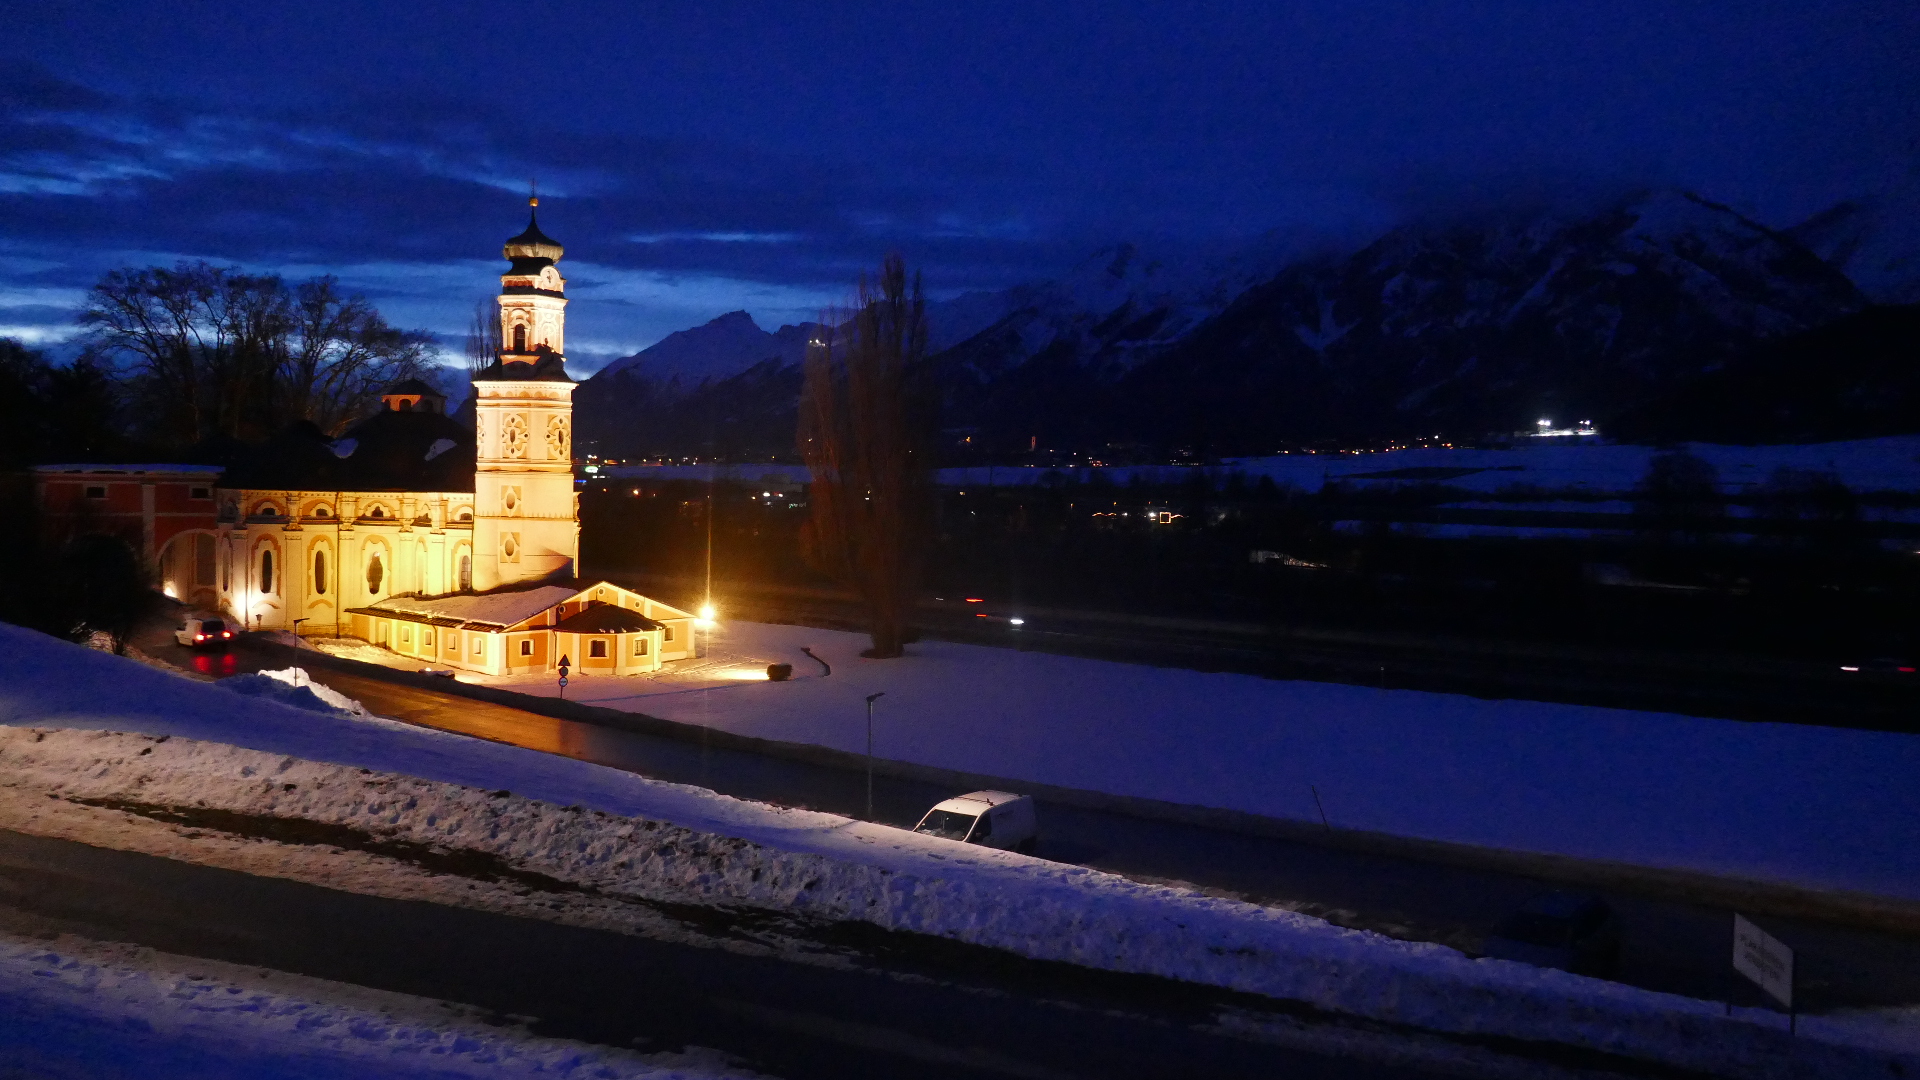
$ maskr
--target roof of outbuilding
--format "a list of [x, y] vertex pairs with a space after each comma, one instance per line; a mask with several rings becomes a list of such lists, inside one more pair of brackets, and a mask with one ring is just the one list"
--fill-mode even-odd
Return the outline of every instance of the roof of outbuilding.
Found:
[[419, 597], [391, 597], [363, 610], [373, 614], [409, 615], [426, 618], [458, 620], [463, 623], [481, 623], [499, 627], [513, 626], [573, 597], [578, 590], [570, 586], [548, 585], [529, 589], [425, 598]]
[[662, 629], [663, 624], [645, 617], [634, 611], [614, 605], [595, 601], [583, 610], [560, 621], [554, 628], [557, 632], [574, 633], [630, 633]]

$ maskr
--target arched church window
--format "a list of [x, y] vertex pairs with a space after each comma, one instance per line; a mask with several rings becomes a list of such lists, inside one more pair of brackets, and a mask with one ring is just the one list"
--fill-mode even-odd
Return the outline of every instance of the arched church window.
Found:
[[458, 578], [460, 591], [472, 591], [472, 568], [471, 555], [463, 553], [460, 557], [459, 562]]
[[323, 595], [327, 592], [327, 569], [325, 553], [317, 550], [314, 554], [314, 581], [316, 594]]
[[457, 520], [461, 522], [471, 522], [473, 518], [471, 510], [462, 510], [458, 516]]
[[263, 549], [261, 553], [260, 570], [260, 592], [270, 595], [274, 590], [274, 569], [273, 554], [271, 549]]
[[385, 517], [385, 512], [383, 508], [376, 505], [368, 512], [368, 517], [377, 519]]
[[513, 334], [513, 352], [524, 354], [527, 350], [527, 330], [525, 325], [514, 327]]
[[377, 594], [381, 591], [385, 571], [380, 555], [376, 553], [370, 556], [367, 565], [367, 584], [370, 593]]

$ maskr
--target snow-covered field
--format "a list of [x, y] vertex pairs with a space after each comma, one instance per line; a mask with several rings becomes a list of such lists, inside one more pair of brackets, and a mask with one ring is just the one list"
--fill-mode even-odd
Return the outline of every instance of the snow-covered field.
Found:
[[[1294, 454], [1232, 460], [1207, 470], [1219, 480], [1236, 471], [1249, 478], [1271, 477], [1276, 483], [1315, 493], [1328, 481], [1370, 482], [1353, 478], [1411, 468], [1477, 471], [1443, 480], [1448, 486], [1491, 492], [1514, 485], [1598, 493], [1630, 491], [1645, 474], [1656, 448], [1585, 440], [1525, 439], [1508, 449], [1408, 449], [1364, 453]], [[1778, 467], [1833, 473], [1856, 492], [1920, 492], [1920, 436], [1893, 437], [1818, 444], [1762, 446], [1686, 445], [1686, 449], [1713, 464], [1729, 494], [1764, 483]], [[1131, 466], [1096, 468], [986, 467], [940, 470], [937, 481], [944, 487], [988, 486], [1003, 487], [1043, 483], [1050, 474], [1086, 480], [1098, 474], [1121, 486], [1136, 476], [1155, 482], [1176, 484], [1193, 473], [1191, 467]], [[807, 471], [800, 465], [612, 466], [600, 471], [605, 477], [636, 480], [704, 480], [710, 478], [791, 486], [806, 483]]]
[[[875, 756], [994, 777], [1318, 823], [1315, 788], [1332, 825], [1397, 835], [1920, 900], [1920, 784], [1920, 739], [1914, 736], [1351, 686], [1159, 668], [935, 641], [917, 643], [901, 661], [863, 660], [863, 635], [742, 621], [715, 630], [711, 662], [659, 678], [574, 678], [567, 698], [761, 738], [865, 752], [865, 695], [885, 691], [875, 709]], [[551, 677], [476, 678], [478, 682], [551, 697], [558, 691]], [[767, 683], [763, 668], [772, 660], [793, 663], [793, 681]], [[831, 664], [826, 678], [803, 645]]]
[[0, 1067], [5, 1076], [138, 1076], [148, 1080], [241, 1080], [283, 1077], [319, 1080], [451, 1080], [458, 1078], [577, 1080], [750, 1080], [754, 1073], [730, 1067], [722, 1054], [697, 1050], [649, 1055], [540, 1037], [461, 1006], [304, 977], [68, 937], [50, 943], [0, 934]]
[[[384, 838], [480, 852], [588, 889], [589, 896], [760, 909], [818, 921], [853, 920], [1084, 966], [1173, 977], [1431, 1030], [1555, 1041], [1716, 1071], [1770, 1073], [1784, 1046], [1776, 1015], [1742, 1009], [1727, 1019], [1720, 1006], [1498, 961], [1474, 961], [1440, 945], [1396, 941], [1299, 915], [817, 814], [750, 803], [576, 761], [330, 710], [314, 711], [193, 681], [17, 629], [0, 627], [0, 723], [0, 806], [6, 827], [103, 842], [172, 844], [157, 853], [219, 850], [202, 835], [188, 847], [171, 826], [99, 805], [104, 800], [326, 822]], [[1802, 1062], [1821, 1059], [1839, 1075], [1883, 1075], [1891, 1053], [1920, 1068], [1920, 1045], [1897, 1016], [1812, 1017], [1802, 1025]], [[333, 887], [393, 888], [386, 874], [341, 875], [332, 850], [303, 857], [255, 841], [236, 845], [234, 858], [269, 861], [285, 877], [318, 874]], [[455, 886], [447, 900], [479, 903]]]

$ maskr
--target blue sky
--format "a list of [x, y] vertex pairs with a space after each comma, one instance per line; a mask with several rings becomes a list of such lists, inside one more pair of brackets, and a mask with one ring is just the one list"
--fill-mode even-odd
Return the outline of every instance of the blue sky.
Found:
[[494, 290], [500, 241], [522, 227], [527, 178], [541, 182], [543, 226], [568, 247], [570, 351], [584, 369], [737, 307], [770, 325], [812, 317], [890, 249], [902, 251], [940, 295], [1052, 276], [1106, 242], [1218, 246], [1274, 230], [1337, 239], [1361, 238], [1409, 214], [1650, 184], [1684, 185], [1777, 226], [1896, 180], [1920, 154], [1920, 6], [1909, 3], [1474, 2], [798, 4], [382, 4], [345, 1], [327, 5], [46, 3], [12, 9], [0, 85], [0, 333], [57, 342], [86, 287], [110, 266], [197, 257], [299, 275], [331, 271], [374, 298], [394, 322], [458, 335], [474, 302]]

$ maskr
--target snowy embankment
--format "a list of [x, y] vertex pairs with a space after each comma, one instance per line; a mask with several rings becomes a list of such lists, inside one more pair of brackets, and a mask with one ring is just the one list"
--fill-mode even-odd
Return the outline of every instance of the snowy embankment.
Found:
[[[510, 794], [186, 739], [116, 733], [0, 727], [0, 823], [73, 837], [79, 813], [174, 818], [199, 835], [220, 827], [194, 821], [195, 812], [218, 811], [259, 821], [294, 821], [339, 827], [367, 842], [487, 856], [492, 864], [598, 898], [779, 914], [813, 925], [855, 922], [1097, 969], [1176, 979], [1428, 1031], [1579, 1046], [1613, 1055], [1732, 1075], [1765, 1075], [1784, 1062], [1787, 1041], [1778, 1015], [1744, 1008], [1729, 1018], [1718, 1005], [1501, 961], [1469, 959], [1443, 946], [1394, 940], [1301, 915], [1003, 853], [970, 848], [827, 815], [774, 808], [616, 774], [601, 789], [634, 814], [607, 813], [586, 800], [566, 807]], [[1834, 1075], [1884, 1075], [1890, 1063], [1920, 1068], [1920, 1045], [1871, 1018], [1803, 1018], [1795, 1059]], [[708, 805], [737, 824], [730, 834], [685, 826], [647, 812], [653, 804]], [[281, 873], [339, 887], [328, 849], [282, 863]], [[443, 890], [441, 902], [467, 902], [456, 883]]]
[[651, 1055], [536, 1036], [462, 1006], [219, 962], [161, 954], [149, 949], [65, 939], [52, 943], [0, 936], [0, 1045], [9, 1076], [139, 1075], [147, 1080], [174, 1080], [285, 1075], [293, 1062], [308, 1080], [448, 1080], [459, 1077], [619, 1080], [747, 1080], [757, 1074], [730, 1067], [721, 1054], [699, 1050]]
[[[1401, 837], [1681, 871], [1911, 901], [1920, 900], [1920, 785], [1920, 736], [1724, 719], [1199, 672], [936, 641], [916, 643], [904, 660], [864, 660], [862, 634], [742, 622], [718, 627], [709, 648], [738, 658], [706, 688], [671, 679], [576, 678], [566, 692], [571, 699], [762, 739], [861, 753], [865, 747], [865, 696], [878, 692], [873, 749], [879, 758], [988, 777], [1319, 825], [1322, 808], [1333, 826]], [[551, 677], [477, 680], [530, 694], [555, 694]], [[772, 660], [792, 663], [795, 679], [771, 684], [762, 674]], [[832, 665], [830, 678], [802, 646]]]
[[[72, 830], [115, 818], [190, 808], [323, 823], [374, 839], [466, 851], [605, 897], [779, 913], [817, 923], [855, 922], [1104, 970], [1167, 977], [1433, 1031], [1563, 1044], [1720, 1073], [1763, 1076], [1785, 1069], [1787, 1043], [1779, 1016], [1743, 1009], [1726, 1018], [1721, 1006], [1499, 961], [1471, 960], [1443, 946], [1397, 941], [1292, 913], [947, 842], [833, 816], [764, 806], [571, 760], [335, 712], [310, 712], [179, 678], [8, 627], [0, 635], [0, 721], [17, 726], [0, 732], [0, 825], [79, 838]], [[1805, 1019], [1796, 1059], [1834, 1075], [1885, 1075], [1890, 1061], [1920, 1069], [1920, 1051], [1910, 1030], [1865, 1016]], [[327, 878], [332, 862], [289, 859], [279, 873]], [[30, 672], [64, 689], [57, 704], [20, 688]], [[462, 888], [451, 888], [446, 902], [465, 902]]]

